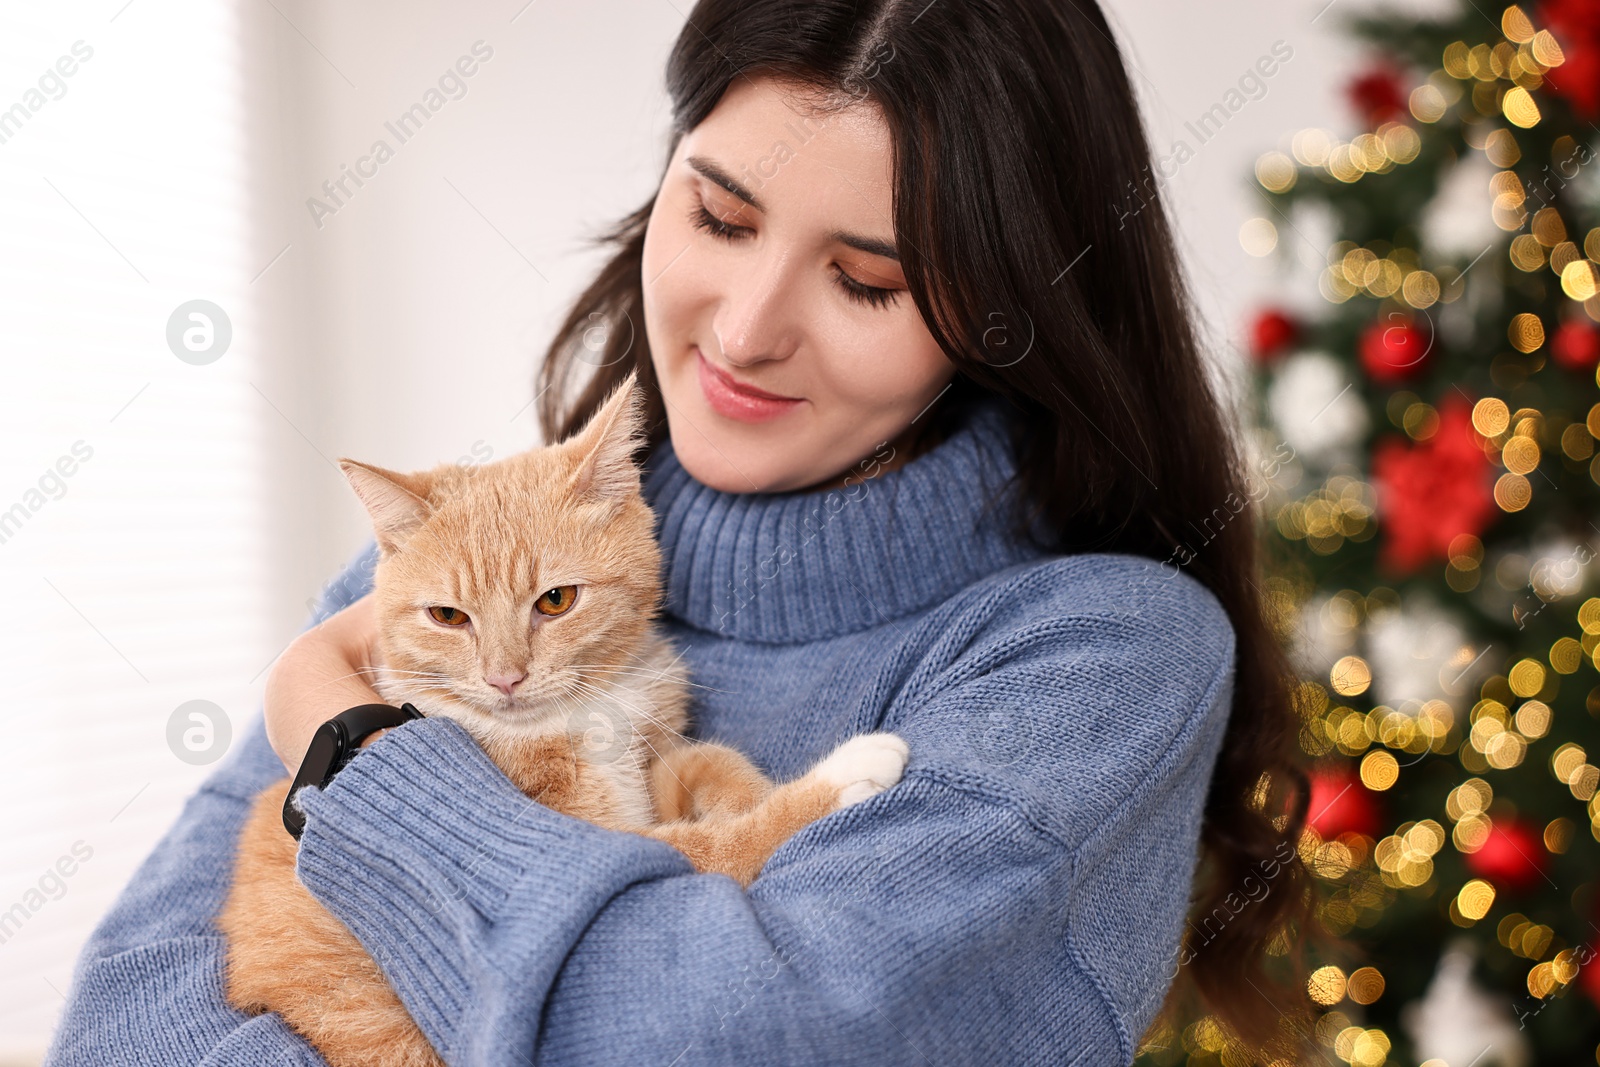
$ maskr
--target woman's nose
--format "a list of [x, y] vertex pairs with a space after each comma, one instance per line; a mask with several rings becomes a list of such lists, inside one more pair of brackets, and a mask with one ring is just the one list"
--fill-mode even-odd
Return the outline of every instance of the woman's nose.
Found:
[[713, 326], [721, 354], [728, 363], [742, 367], [768, 359], [786, 359], [798, 346], [798, 336], [794, 324], [798, 319], [797, 290], [781, 262], [754, 269], [725, 298]]

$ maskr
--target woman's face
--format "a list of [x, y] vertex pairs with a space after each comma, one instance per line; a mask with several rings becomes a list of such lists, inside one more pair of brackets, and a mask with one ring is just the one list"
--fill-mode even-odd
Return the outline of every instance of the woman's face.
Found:
[[[655, 202], [645, 237], [642, 274], [646, 330], [675, 453], [696, 480], [726, 492], [777, 492], [842, 484], [859, 463], [866, 474], [902, 464], [913, 423], [949, 383], [955, 369], [936, 344], [909, 295], [894, 245], [890, 135], [876, 107], [865, 100], [834, 114], [816, 115], [777, 80], [739, 78], [703, 122], [680, 139]], [[784, 399], [761, 399], [748, 390]]]

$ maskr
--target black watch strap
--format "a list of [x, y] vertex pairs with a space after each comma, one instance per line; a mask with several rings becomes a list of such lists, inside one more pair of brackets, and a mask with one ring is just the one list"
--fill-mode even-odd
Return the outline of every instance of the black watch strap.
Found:
[[294, 805], [295, 795], [306, 786], [322, 788], [357, 755], [361, 742], [377, 731], [394, 727], [424, 716], [408, 701], [399, 707], [381, 703], [364, 704], [350, 708], [322, 724], [315, 733], [286, 796], [283, 809], [283, 822], [289, 833], [298, 840], [303, 833], [305, 817]]

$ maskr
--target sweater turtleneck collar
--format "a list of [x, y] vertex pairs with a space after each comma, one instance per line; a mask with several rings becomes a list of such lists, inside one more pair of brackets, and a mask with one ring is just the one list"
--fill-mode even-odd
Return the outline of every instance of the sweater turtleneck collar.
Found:
[[[663, 555], [666, 613], [698, 629], [744, 641], [779, 644], [822, 640], [885, 624], [940, 603], [981, 577], [1044, 553], [1013, 538], [1009, 530], [1011, 488], [1004, 487], [1016, 467], [1006, 429], [1009, 403], [991, 396], [972, 407], [952, 435], [901, 466], [844, 489], [762, 493], [727, 493], [701, 484], [678, 462], [669, 437], [657, 444], [643, 466], [643, 492], [656, 514], [656, 531]], [[985, 511], [986, 499], [1003, 491], [996, 504]]]

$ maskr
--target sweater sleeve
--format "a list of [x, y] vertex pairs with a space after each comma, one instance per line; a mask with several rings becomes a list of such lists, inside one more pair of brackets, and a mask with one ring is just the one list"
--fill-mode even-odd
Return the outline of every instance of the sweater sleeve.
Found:
[[[266, 738], [264, 717], [258, 712], [235, 748], [184, 805], [177, 818], [96, 925], [79, 956], [63, 1012], [44, 1061], [46, 1067], [169, 1067], [198, 1064], [202, 1067], [326, 1067], [325, 1061], [274, 1012], [251, 1018], [228, 1005], [223, 993], [224, 939], [213, 923], [231, 883], [234, 848], [254, 794], [286, 773]], [[324, 589], [307, 628], [363, 595], [370, 586], [376, 546], [370, 543]]]
[[566, 817], [524, 797], [457, 722], [435, 718], [401, 725], [362, 752], [328, 787], [303, 799], [308, 818], [297, 865], [302, 880], [362, 941], [447, 1064], [720, 1064], [1129, 1063], [1173, 976], [1205, 793], [1232, 688], [1232, 634], [1219, 605], [1184, 576], [1120, 608], [1070, 611], [1037, 596], [1032, 617], [984, 622], [941, 639], [966, 645], [948, 667], [902, 684], [882, 723], [908, 739], [912, 762], [899, 786], [805, 828], [780, 849], [746, 893], [728, 877], [698, 873], [669, 845]]

